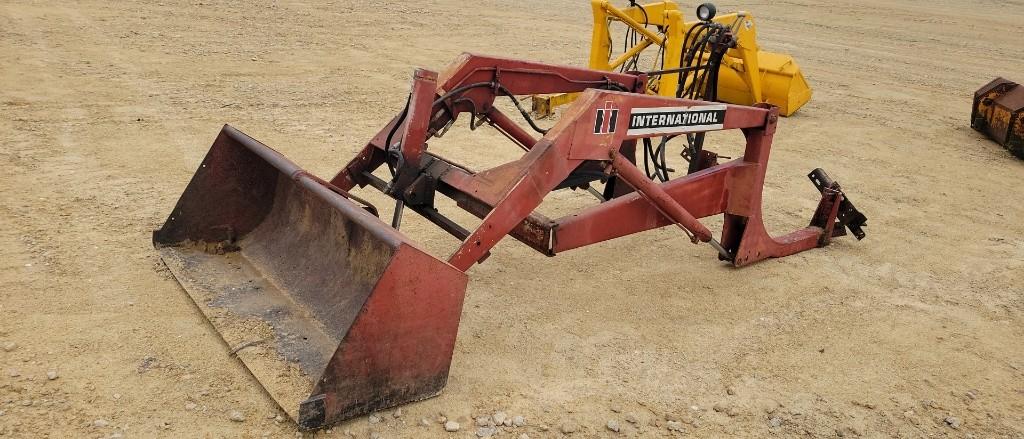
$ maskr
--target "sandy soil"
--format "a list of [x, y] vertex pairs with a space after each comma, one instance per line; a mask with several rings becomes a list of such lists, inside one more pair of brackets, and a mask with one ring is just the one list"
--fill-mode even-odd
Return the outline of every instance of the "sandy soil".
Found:
[[[403, 416], [374, 424], [361, 417], [317, 436], [472, 437], [471, 418], [499, 410], [526, 417], [528, 425], [500, 436], [559, 437], [562, 424], [576, 424], [575, 437], [613, 437], [605, 423], [617, 419], [627, 437], [1024, 437], [1024, 202], [1024, 164], [968, 128], [971, 92], [998, 74], [1023, 82], [1024, 2], [956, 2], [951, 0], [835, 2], [801, 0], [743, 5], [758, 16], [764, 48], [793, 53], [816, 91], [811, 104], [779, 126], [766, 193], [767, 220], [777, 233], [805, 225], [817, 200], [805, 172], [822, 165], [841, 181], [870, 220], [869, 237], [738, 270], [719, 264], [709, 248], [691, 246], [677, 230], [666, 228], [547, 258], [509, 239], [486, 262], [473, 270], [449, 384], [441, 397], [403, 407]], [[0, 7], [0, 348], [0, 395], [0, 437], [295, 437], [296, 430], [238, 362], [165, 269], [150, 244], [150, 231], [161, 224], [219, 129], [227, 121], [322, 176], [331, 176], [404, 102], [413, 67], [441, 68], [462, 50], [583, 65], [589, 34], [589, 10], [585, 1], [430, 1], [402, 5], [385, 1], [281, 2], [46, 2], [7, 0]], [[506, 157], [488, 146], [493, 133], [446, 136], [442, 150], [471, 165]], [[451, 239], [412, 220], [407, 231], [432, 249], [455, 247]], [[441, 413], [465, 425], [457, 434], [417, 424]], [[556, 192], [549, 203], [556, 210], [587, 195]], [[666, 420], [683, 419], [685, 434], [668, 432]], [[228, 419], [232, 409], [244, 414], [244, 423]]]

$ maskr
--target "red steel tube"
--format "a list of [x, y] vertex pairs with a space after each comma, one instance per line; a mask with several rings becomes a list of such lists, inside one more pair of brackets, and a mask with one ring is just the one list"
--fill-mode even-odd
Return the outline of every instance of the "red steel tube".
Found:
[[[418, 168], [425, 146], [430, 121], [433, 111], [432, 103], [436, 93], [436, 87], [437, 73], [424, 69], [417, 69], [414, 74], [413, 83], [407, 118], [405, 122], [405, 129], [402, 140], [402, 152], [406, 166], [414, 169]], [[385, 149], [390, 148], [391, 145], [385, 145]]]
[[652, 203], [662, 214], [693, 235], [694, 241], [699, 240], [703, 242], [709, 242], [712, 238], [711, 232], [657, 184], [649, 179], [624, 156], [617, 151], [612, 154], [612, 165], [620, 177], [637, 190], [638, 193]]
[[494, 106], [485, 114], [496, 126], [518, 142], [527, 150], [531, 149], [537, 141], [532, 135]]

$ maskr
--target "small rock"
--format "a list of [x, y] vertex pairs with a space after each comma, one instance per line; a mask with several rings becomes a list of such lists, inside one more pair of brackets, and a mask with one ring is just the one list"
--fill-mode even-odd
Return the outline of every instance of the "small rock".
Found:
[[630, 423], [633, 424], [638, 424], [639, 421], [637, 417], [631, 413], [629, 414], [628, 414], [624, 417], [625, 421]]
[[678, 432], [683, 432], [684, 428], [682, 422], [676, 421], [667, 421], [666, 426], [669, 431]]
[[726, 412], [725, 413], [730, 417], [734, 417], [738, 416], [739, 412], [737, 408], [734, 406], [732, 406], [731, 405], [726, 408]]
[[420, 425], [427, 427], [431, 426], [433, 424], [426, 418], [422, 418], [420, 421]]
[[280, 423], [284, 421], [284, 419], [282, 415], [279, 414], [274, 417], [274, 422], [276, 423]]
[[146, 372], [148, 370], [158, 364], [158, 359], [151, 355], [147, 355], [141, 360], [137, 368], [137, 372], [141, 374]]
[[856, 406], [862, 407], [870, 410], [874, 410], [877, 406], [875, 404], [871, 402], [859, 401], [853, 401], [852, 403]]
[[776, 428], [780, 427], [783, 423], [782, 419], [778, 416], [770, 418], [768, 423], [770, 428]]
[[440, 413], [436, 420], [439, 424], [443, 424], [447, 422], [449, 420], [448, 419], [445, 415], [441, 414]]
[[664, 420], [667, 421], [679, 421], [680, 417], [674, 413], [670, 413], [666, 412], [664, 415]]
[[506, 413], [504, 412], [499, 411], [499, 412], [494, 413], [492, 417], [493, 420], [495, 425], [503, 425], [508, 417]]
[[118, 400], [123, 396], [119, 393], [115, 393], [111, 396], [116, 400]]
[[491, 426], [495, 425], [490, 416], [480, 416], [482, 417], [477, 417], [475, 420], [476, 425], [480, 427], [484, 427]]
[[377, 432], [371, 432], [369, 437], [371, 438], [369, 439], [380, 439], [381, 437], [381, 435]]
[[489, 426], [484, 427], [480, 427], [477, 429], [476, 436], [481, 438], [485, 438], [493, 436], [497, 431], [495, 427]]
[[973, 390], [972, 390], [965, 392], [965, 396], [972, 400], [978, 399], [977, 398], [977, 392]]
[[453, 421], [446, 421], [444, 425], [444, 427], [445, 431], [450, 432], [455, 432], [459, 431], [460, 427], [460, 423]]
[[238, 422], [244, 422], [246, 419], [243, 413], [237, 410], [233, 410], [229, 412], [229, 418], [231, 421]]
[[185, 404], [185, 409], [188, 410], [195, 410], [198, 406], [197, 404], [192, 402], [189, 402]]
[[618, 421], [614, 420], [609, 420], [606, 424], [606, 428], [611, 431], [618, 433], [621, 429], [621, 427]]
[[734, 387], [732, 386], [728, 386], [726, 390], [727, 394], [731, 396], [736, 395], [736, 391]]
[[907, 421], [911, 423], [912, 425], [919, 426], [921, 425], [921, 419], [916, 416], [912, 416], [907, 418]]
[[727, 411], [727, 406], [721, 403], [717, 403], [713, 406], [713, 410], [716, 412], [723, 413]]
[[98, 419], [94, 421], [93, 422], [93, 426], [99, 428], [104, 428], [108, 426], [109, 426], [109, 421], [102, 419]]
[[371, 414], [368, 419], [369, 424], [376, 424], [382, 421], [382, 418], [376, 414]]
[[662, 426], [661, 420], [657, 418], [651, 418], [648, 423], [649, 426], [659, 428]]
[[392, 416], [395, 418], [399, 418], [401, 417], [403, 413], [402, 408], [398, 407], [393, 413]]
[[612, 412], [616, 413], [620, 413], [622, 412], [622, 408], [621, 405], [614, 403], [609, 407]]
[[59, 376], [59, 375], [55, 370], [51, 370], [47, 372], [47, 379], [50, 380], [56, 380]]
[[9, 372], [9, 376], [13, 378], [14, 377], [18, 377], [20, 376], [20, 372], [18, 370], [12, 369]]
[[961, 425], [961, 421], [958, 417], [949, 416], [944, 419], [944, 420], [947, 425], [954, 429], [958, 429]]
[[513, 426], [518, 427], [522, 427], [526, 425], [526, 421], [524, 417], [520, 415], [518, 415], [512, 418], [512, 422]]
[[574, 423], [570, 422], [564, 422], [560, 427], [560, 431], [564, 434], [571, 434], [577, 431], [578, 430], [578, 426]]
[[6, 352], [10, 352], [16, 349], [17, 348], [17, 344], [13, 342], [8, 342], [3, 345], [3, 350]]

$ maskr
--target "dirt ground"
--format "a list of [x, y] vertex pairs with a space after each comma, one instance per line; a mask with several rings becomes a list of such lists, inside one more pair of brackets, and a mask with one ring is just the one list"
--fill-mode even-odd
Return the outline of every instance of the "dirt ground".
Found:
[[[766, 219], [773, 232], [803, 227], [818, 201], [804, 174], [821, 165], [837, 178], [870, 219], [867, 240], [839, 239], [833, 246], [737, 270], [721, 264], [707, 246], [692, 246], [676, 229], [665, 228], [546, 258], [509, 238], [472, 271], [449, 383], [442, 396], [403, 407], [401, 418], [385, 412], [378, 424], [359, 417], [317, 437], [475, 437], [474, 417], [499, 411], [525, 416], [528, 425], [499, 432], [499, 437], [560, 437], [562, 426], [575, 425], [574, 437], [1024, 437], [1024, 163], [968, 128], [972, 91], [998, 75], [1024, 82], [1024, 2], [888, 1], [798, 1], [719, 4], [721, 10], [748, 9], [757, 15], [763, 48], [794, 54], [816, 93], [808, 106], [780, 123], [766, 188]], [[330, 177], [404, 103], [413, 67], [441, 68], [463, 50], [583, 66], [590, 33], [590, 8], [584, 0], [456, 1], [231, 2], [214, 0], [139, 2], [5, 0], [0, 5], [0, 357], [0, 437], [296, 437], [296, 429], [242, 367], [163, 266], [150, 243], [150, 232], [161, 225], [223, 123], [231, 123], [321, 176]], [[471, 166], [515, 156], [506, 143], [492, 149], [494, 134], [478, 133], [447, 136], [438, 148]], [[449, 251], [457, 244], [441, 232], [409, 219], [408, 233], [432, 250]], [[586, 198], [587, 194], [558, 192], [546, 204], [556, 211]], [[435, 420], [440, 413], [463, 424], [462, 431], [447, 434]], [[669, 432], [666, 422], [679, 419], [685, 432]], [[623, 425], [619, 434], [605, 428], [609, 419]]]

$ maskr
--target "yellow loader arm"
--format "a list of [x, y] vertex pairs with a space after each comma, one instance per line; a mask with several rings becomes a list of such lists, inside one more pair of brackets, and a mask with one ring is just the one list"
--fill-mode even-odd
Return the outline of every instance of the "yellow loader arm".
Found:
[[[610, 71], [622, 69], [646, 50], [653, 47], [661, 56], [655, 56], [655, 64], [650, 70], [666, 72], [653, 76], [649, 88], [652, 94], [675, 97], [679, 78], [680, 59], [689, 47], [685, 47], [687, 34], [699, 21], [684, 22], [682, 11], [674, 1], [664, 1], [618, 9], [608, 0], [591, 0], [593, 15], [593, 28], [589, 64], [592, 69]], [[809, 101], [812, 93], [797, 64], [790, 55], [761, 51], [757, 42], [756, 22], [749, 12], [740, 11], [715, 17], [711, 20], [731, 28], [736, 44], [726, 52], [719, 69], [718, 96], [720, 101], [734, 104], [749, 105], [760, 102], [768, 102], [779, 107], [781, 116], [789, 116]], [[617, 22], [623, 24], [637, 36], [636, 42], [614, 57], [611, 25]], [[550, 115], [556, 107], [572, 101], [575, 95], [534, 97], [534, 112], [542, 116]]]

